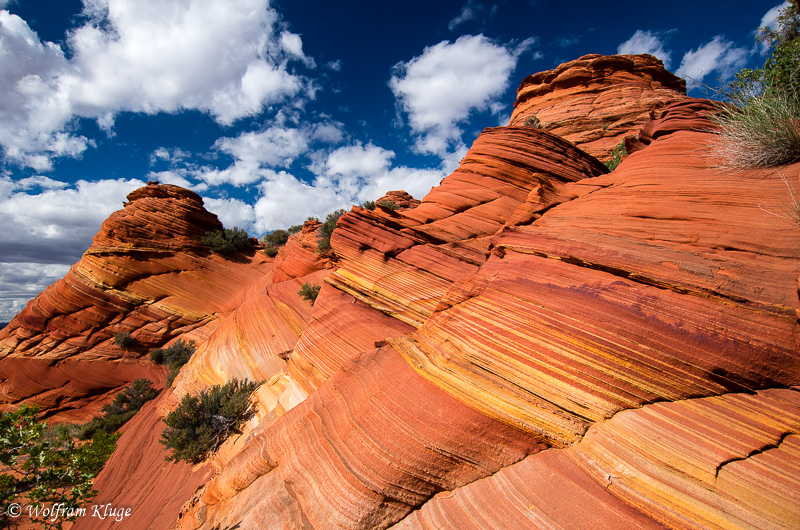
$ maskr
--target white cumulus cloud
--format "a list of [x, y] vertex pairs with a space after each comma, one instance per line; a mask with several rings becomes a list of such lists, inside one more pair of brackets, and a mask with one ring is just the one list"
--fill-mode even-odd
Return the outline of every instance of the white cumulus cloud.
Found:
[[535, 39], [528, 39], [514, 48], [497, 44], [482, 35], [461, 37], [454, 42], [444, 41], [426, 48], [420, 56], [395, 65], [389, 85], [402, 111], [407, 114], [410, 127], [416, 135], [415, 148], [419, 153], [443, 155], [461, 146], [462, 131], [458, 125], [467, 120], [472, 112], [489, 110], [506, 89], [519, 55], [530, 48], [535, 43]]
[[391, 190], [404, 190], [421, 199], [445, 176], [446, 167], [422, 169], [392, 166], [394, 152], [372, 144], [354, 144], [340, 147], [318, 158], [312, 169], [316, 176], [312, 182], [304, 182], [286, 171], [262, 170], [263, 179], [259, 185], [261, 194], [255, 206], [255, 230], [260, 233], [301, 223], [309, 216], [320, 217], [338, 208], [348, 209], [351, 205], [378, 198]]
[[618, 46], [617, 54], [649, 54], [655, 56], [663, 62], [665, 68], [669, 69], [671, 65], [671, 52], [665, 49], [665, 45], [662, 34], [654, 32], [641, 30], [637, 30], [632, 37]]
[[745, 66], [750, 53], [747, 49], [738, 47], [721, 35], [717, 35], [709, 42], [700, 46], [695, 50], [691, 50], [684, 55], [676, 74], [688, 80], [690, 84], [696, 85], [702, 82], [704, 78], [712, 73], [716, 73], [723, 80], [730, 78], [733, 74]]
[[42, 42], [22, 18], [0, 10], [0, 88], [5, 96], [0, 101], [0, 140], [6, 159], [41, 170], [50, 169], [52, 157], [77, 157], [92, 144], [69, 126], [77, 117], [94, 118], [103, 129], [111, 130], [115, 114], [124, 111], [148, 113], [175, 112], [190, 109], [208, 113], [220, 124], [228, 125], [244, 117], [257, 115], [270, 105], [287, 101], [297, 104], [313, 97], [314, 88], [309, 80], [289, 68], [294, 61], [312, 69], [315, 62], [303, 53], [301, 37], [283, 29], [278, 13], [269, 6], [269, 0], [179, 0], [168, 2], [157, 0], [84, 0], [84, 12], [89, 21], [67, 33], [65, 50], [52, 42]]

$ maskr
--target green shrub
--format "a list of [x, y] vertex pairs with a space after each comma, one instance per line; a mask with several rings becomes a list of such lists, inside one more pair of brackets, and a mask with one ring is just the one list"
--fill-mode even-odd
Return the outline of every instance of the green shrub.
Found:
[[279, 247], [285, 245], [287, 242], [290, 234], [287, 230], [279, 229], [273, 231], [262, 238], [262, 243], [268, 246]]
[[196, 350], [196, 346], [194, 341], [185, 341], [179, 338], [171, 345], [167, 348], [154, 348], [150, 353], [150, 360], [157, 364], [161, 364], [169, 366], [169, 371], [165, 383], [166, 387], [170, 387], [180, 370], [189, 360]]
[[623, 141], [616, 146], [615, 147], [610, 154], [611, 158], [605, 162], [606, 167], [611, 171], [615, 170], [628, 154]]
[[330, 238], [340, 217], [347, 212], [343, 209], [339, 209], [326, 215], [326, 220], [322, 224], [319, 230], [319, 237], [318, 248], [321, 252], [330, 249]]
[[[77, 446], [70, 437], [60, 436], [53, 438], [45, 437], [46, 423], [37, 420], [37, 407], [22, 406], [14, 412], [0, 413], [0, 508], [0, 524], [5, 528], [16, 527], [15, 520], [9, 516], [9, 509], [12, 503], [30, 507], [32, 515], [31, 521], [43, 528], [58, 528], [77, 519], [74, 511], [92, 499], [97, 493], [92, 487], [92, 481], [116, 447], [117, 434], [98, 433], [91, 441]], [[61, 504], [62, 513], [56, 518], [48, 517], [35, 509], [54, 504]]]
[[288, 228], [287, 231], [289, 235], [293, 235], [301, 231], [304, 225], [300, 224], [298, 225], [294, 225]]
[[158, 391], [152, 388], [153, 381], [142, 378], [134, 381], [121, 391], [116, 394], [113, 401], [101, 408], [102, 416], [94, 418], [80, 427], [78, 437], [82, 439], [91, 439], [97, 432], [114, 433], [138, 412], [145, 403], [153, 399], [158, 395]]
[[213, 252], [223, 255], [230, 255], [243, 250], [249, 249], [251, 245], [248, 233], [244, 230], [234, 227], [232, 230], [227, 228], [206, 233], [201, 239], [202, 244], [209, 248]]
[[133, 345], [135, 341], [128, 332], [117, 332], [114, 336], [114, 343], [118, 346], [125, 349], [129, 348]]
[[285, 245], [288, 241], [290, 234], [289, 230], [277, 229], [262, 238], [262, 243], [266, 246], [264, 253], [268, 256], [273, 258], [278, 254], [279, 248]]
[[361, 204], [361, 208], [363, 208], [369, 210], [375, 210], [376, 206], [375, 201], [365, 201], [365, 202]]
[[170, 461], [184, 461], [192, 464], [201, 462], [216, 450], [228, 437], [233, 432], [237, 432], [242, 423], [251, 417], [254, 412], [250, 400], [251, 395], [261, 382], [239, 381], [235, 379], [224, 385], [217, 385], [202, 391], [197, 395], [188, 394], [183, 397], [180, 405], [163, 420], [167, 427], [163, 432], [160, 441], [171, 451], [166, 459]]
[[312, 284], [306, 281], [297, 293], [307, 301], [313, 306], [322, 286], [316, 284]]

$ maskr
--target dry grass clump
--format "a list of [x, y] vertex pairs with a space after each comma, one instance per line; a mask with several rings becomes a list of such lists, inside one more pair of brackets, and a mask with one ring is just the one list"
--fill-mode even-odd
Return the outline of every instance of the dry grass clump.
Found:
[[718, 138], [714, 142], [714, 150], [723, 160], [722, 167], [736, 169], [775, 167], [800, 160], [800, 95], [797, 88], [793, 87], [784, 90], [772, 90], [757, 97], [749, 98], [739, 106], [731, 105], [722, 106], [720, 111], [713, 119], [720, 129]]

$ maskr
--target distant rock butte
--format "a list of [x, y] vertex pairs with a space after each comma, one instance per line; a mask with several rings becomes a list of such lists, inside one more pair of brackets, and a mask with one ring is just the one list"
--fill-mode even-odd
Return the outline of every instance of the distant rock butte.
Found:
[[[723, 172], [708, 146], [714, 137], [710, 102], [685, 97], [682, 83], [650, 56], [588, 56], [523, 81], [510, 126], [485, 129], [456, 170], [420, 201], [396, 190], [379, 199], [397, 207], [353, 208], [339, 219], [328, 254], [317, 252], [318, 221], [309, 221], [271, 260], [258, 251], [229, 261], [207, 253], [196, 243], [203, 231], [218, 224], [196, 195], [173, 187], [149, 186], [130, 195], [127, 207], [109, 218], [87, 254], [59, 284], [41, 294], [0, 335], [0, 370], [31, 375], [10, 377], [3, 386], [7, 402], [40, 401], [59, 413], [85, 414], [133, 376], [132, 367], [161, 376], [143, 357], [146, 347], [182, 336], [198, 340], [198, 351], [169, 390], [125, 427], [119, 448], [98, 478], [99, 501], [132, 507], [136, 515], [120, 528], [163, 527], [177, 518], [176, 528], [484, 528], [488, 527], [661, 528], [797, 527], [800, 456], [800, 344], [799, 315], [800, 231], [793, 220], [776, 215], [789, 196], [781, 176], [797, 179], [800, 163], [777, 170]], [[163, 414], [184, 394], [235, 377], [266, 381], [256, 393], [258, 414], [204, 466], [164, 465], [158, 439]], [[623, 140], [631, 154], [611, 173], [595, 159]], [[144, 349], [124, 352], [112, 344], [114, 331], [128, 329]], [[305, 282], [322, 286], [313, 307], [296, 293]], [[164, 228], [152, 242], [140, 235], [149, 222]], [[544, 129], [523, 125], [533, 115], [554, 125]], [[109, 526], [86, 517], [75, 529]], [[57, 319], [70, 323], [65, 339]], [[117, 363], [128, 371], [100, 371]], [[83, 365], [99, 367], [88, 377]], [[176, 236], [168, 235], [173, 214]]]
[[556, 68], [525, 77], [517, 91], [517, 97], [509, 125], [524, 125], [529, 118], [536, 117], [544, 128], [572, 142], [583, 150], [605, 161], [616, 145], [623, 141], [626, 136], [634, 136], [655, 111], [667, 105], [687, 98], [685, 81], [664, 69], [662, 62], [651, 55], [626, 55], [604, 56], [595, 54], [562, 64]]

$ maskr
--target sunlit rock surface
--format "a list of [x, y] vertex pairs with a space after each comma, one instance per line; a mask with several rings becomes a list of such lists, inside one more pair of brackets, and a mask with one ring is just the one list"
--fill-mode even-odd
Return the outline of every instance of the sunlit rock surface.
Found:
[[[532, 155], [527, 170], [531, 180], [487, 201], [486, 187], [471, 185], [473, 199], [459, 207], [449, 191], [462, 176], [463, 166], [411, 210], [370, 212], [356, 209], [341, 220], [332, 240], [339, 264], [327, 283], [416, 328], [338, 367], [306, 402], [284, 416], [240, 453], [180, 519], [181, 528], [239, 525], [255, 529], [264, 516], [275, 525], [304, 521], [319, 527], [374, 527], [397, 522], [414, 527], [505, 527], [511, 519], [528, 526], [555, 524], [567, 527], [683, 527], [739, 497], [753, 496], [753, 486], [727, 484], [710, 501], [695, 485], [705, 480], [698, 470], [682, 464], [670, 475], [642, 476], [623, 491], [600, 480], [603, 473], [614, 476], [640, 463], [658, 430], [652, 425], [635, 432], [613, 427], [646, 413], [685, 415], [707, 403], [722, 403], [741, 424], [740, 432], [763, 430], [759, 422], [777, 422], [733, 410], [755, 394], [755, 403], [784, 421], [762, 440], [751, 440], [732, 452], [745, 455], [779, 443], [780, 459], [768, 473], [766, 495], [777, 495], [784, 483], [791, 490], [768, 506], [743, 502], [732, 521], [795, 521], [793, 471], [798, 463], [791, 434], [798, 429], [791, 403], [797, 392], [772, 390], [799, 384], [797, 279], [800, 274], [800, 233], [792, 220], [771, 216], [768, 206], [786, 199], [786, 187], [776, 171], [723, 172], [707, 147], [712, 138], [708, 102], [682, 101], [657, 114], [642, 136], [643, 147], [612, 173], [582, 178], [544, 180], [542, 162]], [[474, 429], [460, 422], [476, 413], [533, 444], [510, 455], [533, 454], [488, 479], [491, 453], [474, 452], [470, 461], [481, 464], [473, 474], [463, 476], [457, 463], [428, 454], [426, 467], [410, 458], [422, 432], [395, 415], [408, 414], [430, 427], [429, 399], [468, 406], [471, 415], [451, 414], [438, 437], [424, 439], [437, 455], [450, 455], [448, 441], [460, 431]], [[715, 441], [701, 420], [659, 426], [677, 441], [689, 431], [708, 442], [682, 446], [680, 459], [709, 461], [712, 470], [732, 455], [719, 458], [709, 452]], [[506, 212], [481, 231], [470, 224], [469, 210], [507, 201]], [[444, 467], [457, 477], [431, 487], [421, 470]], [[444, 257], [425, 261], [401, 260], [416, 249]], [[577, 497], [587, 502], [581, 509], [558, 512], [557, 506]], [[520, 133], [533, 143], [549, 141], [550, 134], [533, 130]], [[475, 452], [487, 435], [479, 434], [458, 445]], [[284, 500], [258, 501], [264, 490], [281, 492]], [[410, 403], [388, 390], [399, 386], [416, 398]], [[637, 447], [618, 456], [609, 449], [631, 442]], [[501, 167], [504, 162], [487, 155], [483, 167]], [[604, 446], [595, 441], [605, 431], [614, 435]], [[508, 455], [508, 440], [491, 444]], [[384, 390], [370, 380], [389, 376]], [[522, 130], [513, 128], [487, 131], [491, 135]], [[681, 508], [695, 494], [696, 507]], [[797, 175], [800, 164], [782, 170]], [[402, 494], [385, 486], [402, 484]], [[296, 429], [315, 434], [304, 440]], [[406, 361], [402, 371], [396, 365], [398, 356]], [[309, 354], [306, 363], [324, 364]], [[373, 430], [382, 417], [386, 429]], [[516, 514], [502, 509], [510, 501]]]
[[[154, 295], [156, 278], [139, 272], [139, 282], [107, 282], [103, 295], [133, 292], [179, 315], [181, 324], [164, 333], [161, 316], [130, 330], [146, 344], [196, 337], [198, 350], [173, 387], [126, 427], [119, 449], [98, 478], [102, 501], [131, 505], [141, 516], [119, 524], [119, 528], [163, 527], [170, 520], [179, 528], [592, 528], [793, 528], [799, 526], [800, 414], [799, 310], [800, 227], [784, 214], [791, 184], [798, 182], [800, 163], [771, 170], [724, 172], [708, 145], [714, 141], [710, 102], [685, 97], [682, 83], [650, 56], [588, 56], [523, 81], [511, 126], [486, 129], [476, 140], [457, 170], [419, 201], [396, 190], [377, 200], [375, 211], [356, 207], [339, 219], [328, 253], [317, 250], [319, 222], [308, 222], [272, 260], [258, 253], [224, 261], [196, 247], [198, 226], [218, 226], [196, 208], [180, 237], [165, 238], [186, 245], [169, 263], [204, 259], [203, 275], [228, 267], [202, 291], [193, 283], [195, 272], [183, 272], [189, 283], [161, 282], [165, 295]], [[254, 396], [258, 414], [207, 463], [192, 469], [162, 462], [163, 449], [156, 444], [162, 417], [184, 394], [235, 377], [265, 381]], [[54, 369], [40, 368], [29, 400], [67, 404], [59, 378], [73, 350], [63, 347], [56, 328], [36, 327], [35, 309], [55, 297], [46, 291], [0, 337], [8, 362], [23, 372], [49, 356], [63, 360]], [[97, 363], [122, 362], [164, 376], [145, 361], [110, 344], [116, 327], [103, 325], [82, 340], [103, 339], [77, 352]], [[631, 154], [611, 173], [598, 161], [622, 140]], [[16, 380], [3, 386], [12, 403], [33, 383]], [[133, 251], [106, 254], [96, 269], [110, 270]], [[313, 306], [297, 293], [305, 282], [322, 286]], [[164, 266], [157, 252], [137, 266], [149, 271]], [[99, 235], [96, 244], [120, 249], [126, 241]], [[163, 507], [154, 507], [154, 492], [175, 491]], [[524, 125], [533, 114], [549, 124], [545, 129]], [[127, 284], [148, 286], [144, 295]]]
[[590, 428], [582, 440], [566, 450], [540, 452], [489, 477], [445, 494], [440, 494], [395, 527], [407, 529], [536, 528], [659, 528], [663, 525], [674, 528], [796, 528], [800, 522], [798, 463], [800, 459], [800, 391], [774, 388], [753, 394], [733, 393], [715, 397], [660, 403], [622, 412], [606, 422]]
[[655, 111], [669, 104], [686, 99], [686, 82], [664, 69], [661, 61], [650, 55], [624, 55], [606, 56], [594, 54], [565, 63], [554, 69], [534, 74], [525, 78], [520, 85], [509, 125], [522, 125], [535, 116], [542, 127], [572, 142], [585, 151], [603, 160], [608, 159], [611, 152], [626, 136], [634, 136]]
[[[80, 409], [139, 377], [160, 378], [161, 370], [145, 359], [150, 348], [160, 346], [177, 337], [204, 339], [219, 317], [237, 309], [251, 285], [270, 270], [269, 258], [256, 251], [229, 260], [210, 253], [199, 241], [205, 232], [221, 228], [218, 219], [203, 208], [202, 199], [193, 192], [171, 185], [150, 185], [130, 193], [125, 207], [108, 218], [80, 261], [71, 268], [65, 278], [50, 286], [26, 306], [0, 334], [0, 395], [5, 403], [37, 402], [51, 412], [72, 411], [77, 419], [82, 416]], [[134, 343], [128, 349], [115, 344], [115, 333], [129, 332]]]

